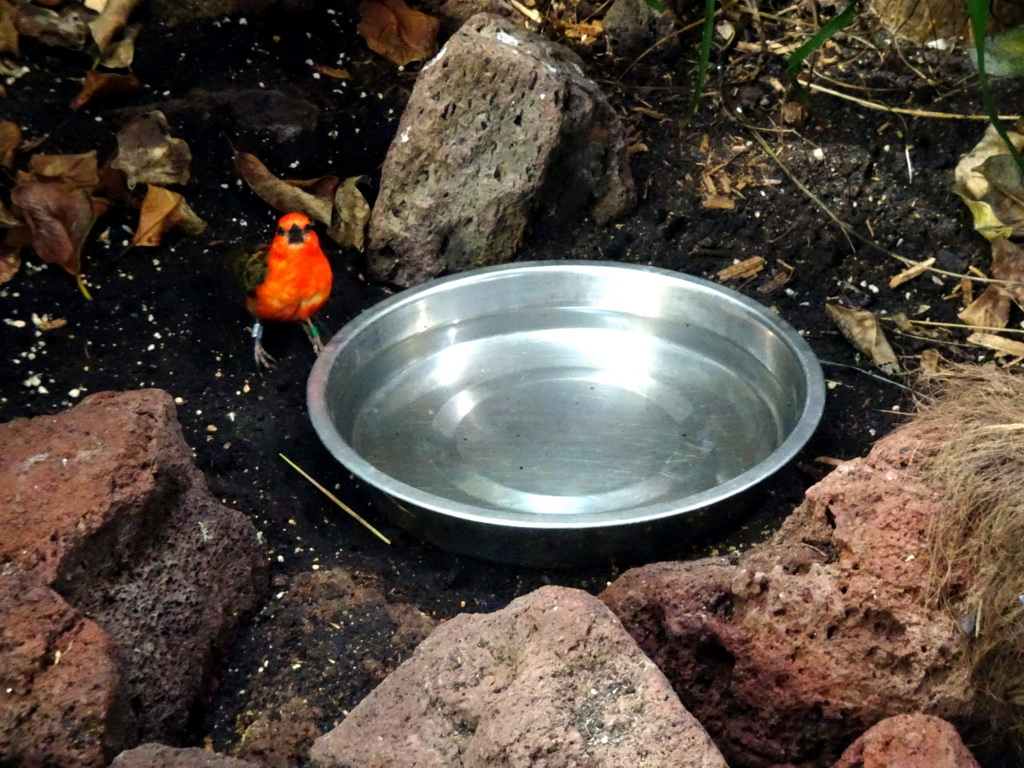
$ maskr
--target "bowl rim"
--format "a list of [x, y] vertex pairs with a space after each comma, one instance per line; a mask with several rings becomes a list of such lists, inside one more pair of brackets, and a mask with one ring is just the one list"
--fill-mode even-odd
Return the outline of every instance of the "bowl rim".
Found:
[[[651, 522], [716, 505], [740, 495], [768, 478], [792, 460], [814, 433], [824, 412], [826, 387], [819, 360], [805, 339], [783, 318], [764, 305], [736, 291], [702, 278], [658, 267], [617, 262], [568, 259], [517, 262], [469, 270], [428, 281], [395, 294], [362, 311], [333, 336], [315, 361], [307, 382], [307, 409], [316, 433], [333, 457], [359, 479], [398, 501], [464, 522], [515, 528], [559, 530], [601, 528]], [[807, 393], [798, 419], [786, 437], [766, 458], [724, 483], [677, 500], [665, 501], [628, 511], [616, 510], [579, 515], [574, 513], [541, 515], [475, 506], [429, 493], [394, 478], [364, 459], [341, 435], [330, 417], [326, 401], [326, 384], [335, 361], [348, 344], [382, 317], [424, 297], [449, 288], [453, 283], [477, 281], [484, 276], [509, 275], [540, 270], [587, 271], [629, 271], [649, 273], [654, 277], [682, 282], [717, 294], [739, 306], [778, 335], [798, 361]]]

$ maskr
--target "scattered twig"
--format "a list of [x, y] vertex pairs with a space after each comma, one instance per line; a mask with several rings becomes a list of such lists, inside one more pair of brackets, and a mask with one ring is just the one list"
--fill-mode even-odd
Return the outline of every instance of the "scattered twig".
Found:
[[884, 376], [856, 366], [830, 361], [818, 359], [822, 365], [849, 369], [875, 379], [881, 382], [887, 383], [911, 393], [922, 398], [929, 399], [928, 396], [911, 387]]
[[391, 541], [365, 520], [357, 513], [345, 504], [282, 453], [278, 453], [280, 457], [338, 506], [386, 544], [390, 545]]
[[[953, 113], [938, 112], [889, 106], [844, 93], [815, 83], [802, 80], [798, 81], [807, 88], [849, 101], [868, 108], [895, 114], [907, 115], [915, 117], [988, 121], [989, 117], [985, 115], [980, 115]], [[1020, 116], [1007, 115], [999, 118], [1003, 120], [1012, 121], [1018, 120]]]
[[841, 219], [809, 188], [792, 173], [789, 168], [774, 151], [760, 133], [759, 129], [752, 124], [740, 118], [736, 112], [732, 109], [732, 105], [726, 105], [734, 118], [742, 125], [748, 129], [765, 152], [780, 168], [795, 186], [802, 192], [840, 228], [852, 251], [856, 250], [851, 237], [859, 237], [850, 225]]
[[988, 332], [1018, 334], [1024, 334], [1024, 329], [990, 327], [984, 326], [976, 326], [959, 323], [919, 320], [907, 318], [907, 321], [912, 325], [919, 325], [943, 327], [954, 328], [964, 330]]
[[515, 0], [509, 0], [509, 3], [520, 13], [525, 16], [531, 21], [536, 24], [541, 24], [543, 21], [543, 16], [535, 9], [528, 8]]

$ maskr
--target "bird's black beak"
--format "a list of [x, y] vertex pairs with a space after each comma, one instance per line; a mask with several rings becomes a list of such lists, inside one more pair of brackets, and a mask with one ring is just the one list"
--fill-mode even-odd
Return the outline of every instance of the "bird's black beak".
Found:
[[289, 244], [294, 245], [298, 245], [304, 242], [306, 233], [306, 229], [301, 227], [297, 224], [293, 224], [286, 234]]

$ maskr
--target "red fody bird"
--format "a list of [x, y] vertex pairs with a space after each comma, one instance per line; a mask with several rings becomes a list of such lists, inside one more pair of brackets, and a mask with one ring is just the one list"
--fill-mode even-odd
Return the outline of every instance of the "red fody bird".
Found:
[[276, 367], [276, 361], [266, 352], [261, 343], [264, 321], [301, 322], [317, 354], [323, 349], [323, 342], [312, 317], [324, 304], [330, 295], [332, 284], [332, 273], [330, 265], [320, 246], [318, 238], [308, 217], [299, 213], [290, 213], [280, 218], [275, 235], [270, 245], [254, 253], [235, 254], [233, 267], [246, 293], [246, 306], [256, 321], [253, 327], [254, 353], [257, 366]]

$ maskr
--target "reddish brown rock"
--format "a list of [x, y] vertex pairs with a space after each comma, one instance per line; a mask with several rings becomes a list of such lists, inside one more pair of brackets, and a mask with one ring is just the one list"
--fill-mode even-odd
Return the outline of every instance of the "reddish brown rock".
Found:
[[197, 748], [174, 748], [156, 743], [147, 743], [131, 750], [123, 752], [111, 763], [110, 768], [263, 768], [259, 764], [241, 760]]
[[184, 727], [194, 699], [202, 691], [211, 662], [224, 649], [241, 614], [253, 606], [265, 584], [265, 558], [254, 529], [241, 513], [225, 508], [212, 499], [183, 439], [170, 397], [161, 390], [95, 394], [67, 413], [0, 424], [0, 562], [5, 563], [0, 586], [0, 690], [9, 691], [0, 708], [0, 763], [104, 766], [116, 753], [145, 739], [173, 740]]
[[906, 466], [918, 442], [909, 427], [881, 440], [868, 457], [845, 463], [807, 492], [806, 499], [772, 540], [737, 559], [656, 564], [628, 571], [601, 596], [671, 681], [684, 704], [708, 730], [730, 763], [758, 768], [781, 763], [819, 766], [837, 759], [842, 749], [874, 723], [898, 713], [921, 712], [947, 717], [967, 714], [972, 691], [963, 657], [963, 640], [951, 618], [923, 606], [927, 567], [924, 545], [926, 529], [937, 508], [928, 490], [911, 479]]
[[846, 750], [833, 768], [979, 768], [978, 763], [964, 745], [955, 728], [949, 723], [937, 717], [918, 714], [906, 714], [886, 719], [871, 728]]
[[419, 75], [382, 168], [381, 186], [370, 223], [371, 244], [370, 267], [376, 276], [408, 287], [443, 273], [508, 262], [513, 257], [533, 217], [543, 215], [577, 219], [588, 214], [603, 224], [631, 209], [637, 195], [628, 162], [624, 127], [597, 84], [583, 73], [580, 59], [574, 53], [501, 16], [481, 12], [469, 19]]
[[358, 705], [338, 727], [316, 741], [309, 757], [319, 768], [447, 768], [452, 765], [524, 768], [585, 765], [591, 768], [637, 766], [648, 768], [726, 768], [722, 757], [700, 725], [681, 705], [664, 677], [640, 651], [606, 607], [583, 591], [547, 586], [512, 602], [507, 608], [490, 614], [463, 614], [437, 628], [404, 664]]

